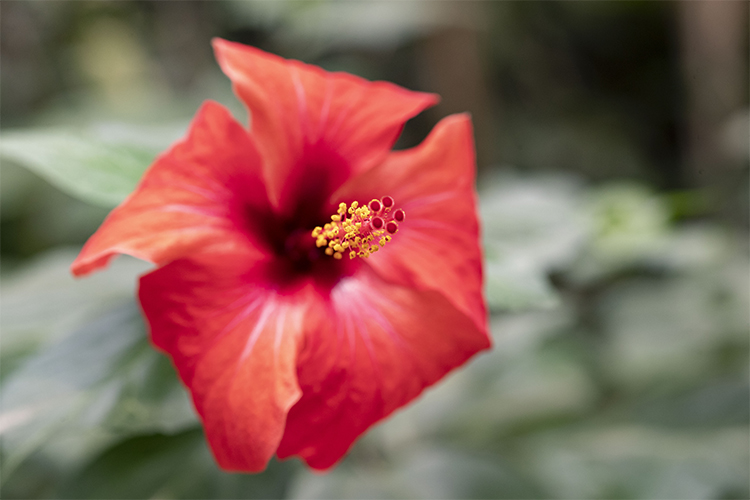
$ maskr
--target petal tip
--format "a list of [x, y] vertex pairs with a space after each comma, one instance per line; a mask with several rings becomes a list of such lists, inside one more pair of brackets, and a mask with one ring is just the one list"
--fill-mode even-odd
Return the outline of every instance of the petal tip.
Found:
[[246, 46], [235, 42], [218, 37], [213, 37], [211, 40], [211, 44], [214, 51], [218, 51], [230, 47], [234, 45], [238, 45], [244, 47]]
[[459, 125], [468, 126], [473, 128], [472, 114], [467, 111], [449, 115], [444, 118], [440, 121], [447, 125]]
[[75, 262], [70, 265], [69, 270], [69, 271], [74, 278], [81, 278], [87, 275], [88, 273], [80, 264], [76, 264], [76, 262]]
[[111, 253], [103, 255], [95, 256], [87, 255], [85, 247], [70, 265], [69, 269], [74, 278], [80, 278], [84, 277], [92, 273], [107, 267], [112, 259], [115, 255]]
[[420, 92], [425, 102], [425, 109], [436, 105], [440, 103], [441, 99], [440, 95], [436, 93], [424, 92]]

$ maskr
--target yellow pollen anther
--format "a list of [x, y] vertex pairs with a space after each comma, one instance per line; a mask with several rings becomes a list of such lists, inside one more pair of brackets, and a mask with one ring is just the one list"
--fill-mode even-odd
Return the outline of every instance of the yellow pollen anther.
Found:
[[338, 205], [337, 213], [331, 216], [331, 222], [327, 223], [322, 227], [316, 227], [312, 232], [312, 237], [316, 239], [317, 248], [325, 247], [325, 253], [337, 260], [342, 259], [344, 253], [347, 249], [351, 260], [356, 257], [367, 258], [391, 241], [391, 236], [398, 228], [397, 221], [401, 223], [404, 219], [403, 209], [396, 210], [393, 198], [386, 196], [379, 200], [374, 198], [368, 204], [360, 206], [357, 201], [353, 201], [349, 207], [343, 202]]

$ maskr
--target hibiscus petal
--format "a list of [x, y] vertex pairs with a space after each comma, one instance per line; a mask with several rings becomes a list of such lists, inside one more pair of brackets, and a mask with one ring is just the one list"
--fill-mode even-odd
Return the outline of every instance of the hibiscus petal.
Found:
[[352, 173], [363, 172], [379, 162], [389, 151], [407, 120], [438, 101], [437, 95], [409, 91], [388, 82], [371, 82], [347, 73], [329, 73], [317, 67], [293, 60], [287, 60], [251, 47], [215, 38], [213, 43], [217, 59], [224, 73], [232, 80], [236, 94], [245, 103], [251, 114], [251, 128], [264, 160], [270, 196], [275, 205], [283, 207], [289, 204], [287, 200], [297, 200], [301, 188], [310, 189], [310, 182], [316, 181], [318, 189], [330, 193]]
[[190, 390], [197, 411], [203, 421], [207, 439], [218, 463], [225, 470], [262, 471], [275, 452], [282, 436], [287, 413], [301, 395], [296, 376], [297, 353], [307, 307], [305, 296], [283, 297], [257, 286], [254, 276], [254, 262], [245, 255], [217, 254], [178, 260], [141, 278], [139, 297], [150, 327], [151, 338], [156, 347], [170, 355], [182, 380]]
[[196, 114], [187, 137], [158, 158], [145, 174], [138, 187], [121, 205], [111, 212], [102, 225], [86, 244], [72, 266], [73, 275], [81, 276], [104, 267], [118, 253], [131, 255], [161, 265], [198, 250], [244, 251], [261, 257], [263, 252], [249, 230], [255, 213], [259, 218], [270, 209], [263, 183], [261, 159], [247, 132], [231, 116], [227, 110], [217, 103], [206, 102]]
[[289, 412], [286, 430], [278, 450], [279, 458], [300, 455], [312, 468], [323, 469], [331, 467], [345, 454], [356, 438], [372, 425], [415, 398], [426, 388], [460, 365], [477, 352], [490, 346], [486, 331], [481, 330], [464, 314], [456, 309], [439, 293], [432, 291], [420, 291], [386, 283], [364, 267], [356, 276], [346, 278], [334, 289], [327, 309], [319, 312], [306, 328], [305, 347], [300, 356], [297, 376], [304, 395]]
[[479, 244], [479, 231], [474, 184], [475, 174], [475, 160], [471, 122], [468, 114], [451, 115], [440, 121], [421, 145], [412, 149], [391, 153], [382, 164], [351, 180], [332, 196], [332, 204], [342, 201], [357, 200], [364, 202], [387, 195], [393, 197], [406, 214], [398, 232], [386, 248], [370, 257], [367, 262], [383, 279], [406, 286], [439, 291], [459, 309], [473, 319], [478, 328], [485, 329], [487, 320], [486, 308], [482, 293], [482, 256]]

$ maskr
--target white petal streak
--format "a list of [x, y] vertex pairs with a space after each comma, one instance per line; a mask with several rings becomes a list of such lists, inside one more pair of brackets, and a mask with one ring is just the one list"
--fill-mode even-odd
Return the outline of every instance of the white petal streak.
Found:
[[275, 298], [270, 297], [265, 300], [264, 306], [256, 323], [253, 329], [250, 333], [244, 348], [238, 360], [237, 366], [238, 368], [250, 355], [261, 334], [265, 328], [270, 316], [275, 310], [277, 306]]
[[288, 312], [288, 307], [281, 306], [277, 312], [276, 321], [276, 325], [274, 337], [274, 360], [277, 362], [279, 358], [279, 351], [285, 328], [287, 320]]
[[[240, 310], [236, 316], [212, 339], [206, 349], [208, 350], [215, 345], [239, 324], [253, 313], [258, 307], [261, 302], [261, 297], [256, 296]], [[234, 309], [238, 309], [238, 305], [248, 302], [248, 297], [242, 297], [242, 298], [225, 307], [214, 312], [210, 317], [214, 317], [229, 312]]]
[[377, 300], [379, 308], [391, 310], [397, 315], [409, 314], [400, 304], [381, 294], [376, 294], [372, 289], [367, 290], [369, 300], [360, 295], [357, 300], [357, 307], [359, 311], [377, 323], [386, 335], [388, 335], [395, 345], [403, 351], [408, 351], [408, 357], [416, 357], [417, 353], [411, 345], [407, 343], [380, 311], [373, 302]]
[[383, 332], [397, 348], [406, 353], [409, 358], [417, 356], [413, 349], [396, 331], [388, 320], [373, 303], [373, 300], [378, 300], [380, 306], [395, 311], [397, 315], [406, 313], [399, 304], [379, 294], [356, 278], [349, 278], [342, 281], [333, 293], [333, 297], [338, 316], [349, 322], [357, 322], [358, 332], [369, 352], [373, 365], [377, 366], [369, 331], [364, 319], [369, 319], [378, 325]]
[[298, 70], [295, 66], [288, 65], [291, 79], [295, 90], [297, 100], [298, 116], [303, 139], [306, 141], [310, 141], [310, 114], [308, 108], [304, 86], [301, 81]]
[[[337, 308], [337, 315], [343, 324], [349, 340], [350, 356], [350, 371], [363, 368], [356, 366], [356, 339], [357, 335], [361, 339], [366, 351], [372, 367], [378, 399], [382, 402], [383, 398], [382, 392], [383, 382], [382, 371], [374, 350], [364, 317], [358, 309], [357, 302], [357, 298], [353, 295], [347, 295], [346, 300], [348, 307]], [[345, 285], [344, 288], [350, 288]], [[350, 376], [347, 380], [351, 380]]]

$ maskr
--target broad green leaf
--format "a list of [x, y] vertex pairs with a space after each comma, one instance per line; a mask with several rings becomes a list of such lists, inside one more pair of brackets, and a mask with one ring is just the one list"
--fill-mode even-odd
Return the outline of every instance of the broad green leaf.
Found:
[[146, 127], [142, 130], [110, 126], [82, 131], [60, 130], [56, 129], [3, 132], [0, 142], [0, 159], [19, 164], [33, 171], [67, 193], [84, 201], [104, 207], [113, 207], [122, 202], [135, 187], [146, 169], [158, 153], [167, 147], [177, 136], [178, 127]]
[[67, 132], [49, 131], [45, 132], [24, 132], [8, 133], [3, 136], [1, 153], [3, 159], [13, 161], [27, 167], [68, 193], [84, 200], [98, 205], [111, 207], [121, 202], [135, 187], [142, 174], [153, 159], [154, 155], [152, 151], [119, 145], [105, 144], [87, 137]]
[[8, 474], [29, 455], [42, 448], [46, 455], [60, 463], [75, 463], [115, 438], [143, 432], [173, 432], [196, 423], [188, 398], [164, 359], [148, 345], [138, 310], [132, 302], [126, 306], [112, 310], [56, 343], [48, 346], [30, 358], [3, 383], [0, 399], [0, 431], [4, 455], [4, 474]]
[[69, 268], [79, 249], [75, 248], [57, 248], [36, 257], [24, 265], [4, 275], [1, 283], [2, 299], [0, 303], [0, 326], [2, 333], [0, 340], [0, 374], [4, 377], [13, 371], [23, 359], [41, 347], [52, 342], [57, 342], [100, 314], [101, 312], [125, 301], [131, 301], [135, 293], [137, 276], [149, 269], [150, 264], [128, 257], [122, 257], [114, 261], [107, 272], [93, 275], [84, 279], [76, 279], [71, 276]]

